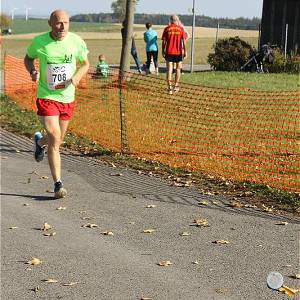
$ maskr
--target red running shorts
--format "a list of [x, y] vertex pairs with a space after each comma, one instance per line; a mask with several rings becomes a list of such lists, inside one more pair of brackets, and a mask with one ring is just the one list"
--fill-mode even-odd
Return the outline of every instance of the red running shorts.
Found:
[[74, 101], [70, 103], [63, 103], [52, 100], [46, 99], [37, 98], [36, 103], [38, 111], [37, 110], [37, 115], [42, 116], [58, 116], [62, 120], [69, 120], [72, 118], [74, 110], [75, 105]]

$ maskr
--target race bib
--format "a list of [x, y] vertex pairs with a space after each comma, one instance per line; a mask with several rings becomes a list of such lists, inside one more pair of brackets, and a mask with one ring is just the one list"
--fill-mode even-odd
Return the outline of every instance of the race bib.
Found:
[[63, 89], [67, 87], [71, 83], [72, 73], [72, 64], [68, 63], [63, 63], [65, 64], [47, 64], [47, 72], [48, 88], [51, 90]]

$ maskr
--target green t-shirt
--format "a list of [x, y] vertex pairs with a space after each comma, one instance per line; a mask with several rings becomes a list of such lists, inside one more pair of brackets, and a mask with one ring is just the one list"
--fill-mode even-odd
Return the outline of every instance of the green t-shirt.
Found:
[[38, 86], [37, 97], [40, 98], [49, 99], [64, 103], [70, 103], [74, 101], [75, 93], [75, 87], [70, 80], [75, 72], [76, 70], [76, 61], [82, 62], [87, 59], [88, 50], [84, 41], [76, 34], [69, 32], [63, 40], [55, 40], [51, 37], [49, 32], [35, 37], [27, 50], [27, 54], [30, 58], [39, 60], [39, 66], [40, 76]]
[[109, 65], [104, 61], [100, 62], [99, 62], [96, 67], [96, 73], [104, 77], [108, 77], [109, 71]]

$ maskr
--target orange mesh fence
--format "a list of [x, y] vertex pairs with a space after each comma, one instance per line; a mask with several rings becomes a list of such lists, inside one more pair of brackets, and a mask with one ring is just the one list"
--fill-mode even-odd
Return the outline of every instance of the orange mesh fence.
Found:
[[[126, 150], [128, 153], [167, 164], [174, 167], [180, 167], [191, 171], [195, 170], [215, 176], [223, 177], [229, 180], [246, 181], [268, 185], [281, 189], [300, 192], [299, 162], [299, 103], [300, 91], [255, 91], [247, 89], [236, 89], [207, 87], [182, 83], [179, 93], [168, 95], [165, 80], [157, 77], [128, 73], [123, 83], [119, 84], [119, 70], [111, 70], [109, 78], [96, 77], [92, 68], [77, 90], [77, 105], [75, 114], [69, 128], [72, 132], [89, 137], [103, 146], [116, 151]], [[36, 89], [25, 71], [21, 60], [11, 57], [5, 57], [5, 92], [22, 106], [33, 109]]]

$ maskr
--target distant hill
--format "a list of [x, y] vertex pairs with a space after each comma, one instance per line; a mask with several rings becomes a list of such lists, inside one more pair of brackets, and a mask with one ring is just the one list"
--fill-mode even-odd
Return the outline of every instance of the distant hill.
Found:
[[[221, 28], [237, 29], [248, 30], [258, 30], [260, 22], [260, 18], [254, 18], [250, 19], [242, 17], [233, 19], [227, 18], [213, 18], [203, 15], [199, 15], [195, 17], [196, 26], [203, 27], [208, 27], [212, 28], [217, 27], [218, 21]], [[78, 22], [88, 22], [111, 23], [116, 23], [121, 22], [116, 15], [111, 13], [99, 13], [97, 14], [80, 14], [72, 16], [70, 20]], [[161, 14], [141, 14], [137, 13], [135, 16], [135, 24], [145, 24], [146, 22], [150, 22], [157, 25], [167, 25], [169, 21], [169, 15]], [[179, 15], [181, 20], [184, 25], [188, 26], [192, 26], [192, 15]]]

